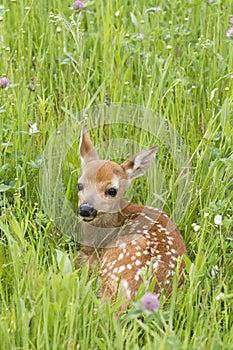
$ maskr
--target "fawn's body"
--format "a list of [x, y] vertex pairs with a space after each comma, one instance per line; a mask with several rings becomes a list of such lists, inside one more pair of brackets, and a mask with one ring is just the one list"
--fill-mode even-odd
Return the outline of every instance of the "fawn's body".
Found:
[[[171, 289], [171, 281], [177, 265], [177, 259], [187, 253], [183, 239], [178, 230], [165, 213], [159, 209], [130, 203], [122, 199], [124, 193], [133, 178], [143, 175], [150, 165], [154, 157], [158, 147], [154, 146], [148, 150], [140, 152], [120, 165], [110, 161], [100, 160], [84, 126], [82, 133], [80, 148], [83, 169], [83, 173], [79, 181], [79, 214], [83, 220], [84, 243], [80, 253], [79, 259], [81, 264], [87, 262], [91, 263], [99, 262], [101, 279], [103, 283], [103, 290], [106, 295], [112, 298], [116, 296], [118, 291], [123, 290], [124, 296], [128, 299], [132, 299], [137, 291], [142, 281], [142, 275], [146, 270], [150, 274], [149, 282], [156, 278], [154, 291], [159, 294], [163, 287], [169, 293]], [[180, 273], [184, 267], [184, 262], [180, 263]], [[184, 280], [180, 277], [180, 283]]]

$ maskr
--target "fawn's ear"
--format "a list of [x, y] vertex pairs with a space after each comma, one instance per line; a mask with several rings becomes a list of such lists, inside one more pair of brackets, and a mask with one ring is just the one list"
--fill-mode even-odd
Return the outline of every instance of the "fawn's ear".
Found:
[[127, 174], [129, 179], [131, 179], [144, 175], [149, 168], [152, 162], [159, 147], [160, 146], [156, 145], [146, 150], [144, 150], [138, 153], [127, 160], [121, 165], [125, 170]]
[[93, 160], [98, 160], [99, 158], [96, 150], [93, 145], [91, 140], [87, 132], [87, 128], [85, 125], [82, 129], [80, 144], [79, 149], [80, 156], [83, 164], [87, 163]]

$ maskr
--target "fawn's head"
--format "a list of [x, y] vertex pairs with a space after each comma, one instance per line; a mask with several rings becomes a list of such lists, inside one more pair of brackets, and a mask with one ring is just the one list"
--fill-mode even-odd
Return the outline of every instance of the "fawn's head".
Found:
[[85, 126], [83, 126], [79, 150], [82, 163], [82, 174], [78, 182], [78, 193], [79, 199], [78, 214], [83, 220], [97, 226], [101, 225], [101, 223], [107, 220], [111, 220], [111, 216], [119, 212], [123, 209], [124, 203], [122, 199], [124, 193], [130, 185], [132, 179], [145, 174], [152, 162], [158, 149], [158, 144], [146, 150], [140, 152], [130, 158], [120, 165], [112, 161], [100, 160], [96, 151], [88, 134]]

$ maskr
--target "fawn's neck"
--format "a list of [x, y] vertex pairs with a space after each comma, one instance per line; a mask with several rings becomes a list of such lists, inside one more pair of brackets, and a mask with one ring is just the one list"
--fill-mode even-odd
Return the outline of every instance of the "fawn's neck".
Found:
[[90, 223], [86, 222], [82, 222], [82, 236], [81, 240], [84, 245], [95, 247], [106, 247], [118, 237], [120, 236], [121, 232], [124, 228], [128, 221], [132, 216], [140, 214], [142, 210], [142, 206], [125, 201], [122, 200], [121, 208], [118, 212], [114, 213], [105, 213], [101, 215]]

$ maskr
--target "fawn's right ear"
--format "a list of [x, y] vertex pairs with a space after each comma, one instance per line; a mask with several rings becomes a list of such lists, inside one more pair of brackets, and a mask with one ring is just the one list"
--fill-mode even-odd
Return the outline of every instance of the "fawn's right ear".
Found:
[[136, 154], [124, 162], [122, 165], [129, 179], [131, 180], [134, 178], [144, 175], [151, 165], [152, 162], [159, 147], [160, 146], [156, 145], [146, 150], [144, 150]]
[[87, 132], [87, 128], [85, 124], [82, 129], [80, 144], [79, 149], [80, 156], [83, 164], [84, 166], [84, 164], [94, 160], [98, 160], [99, 158], [96, 149], [95, 149], [91, 140]]

